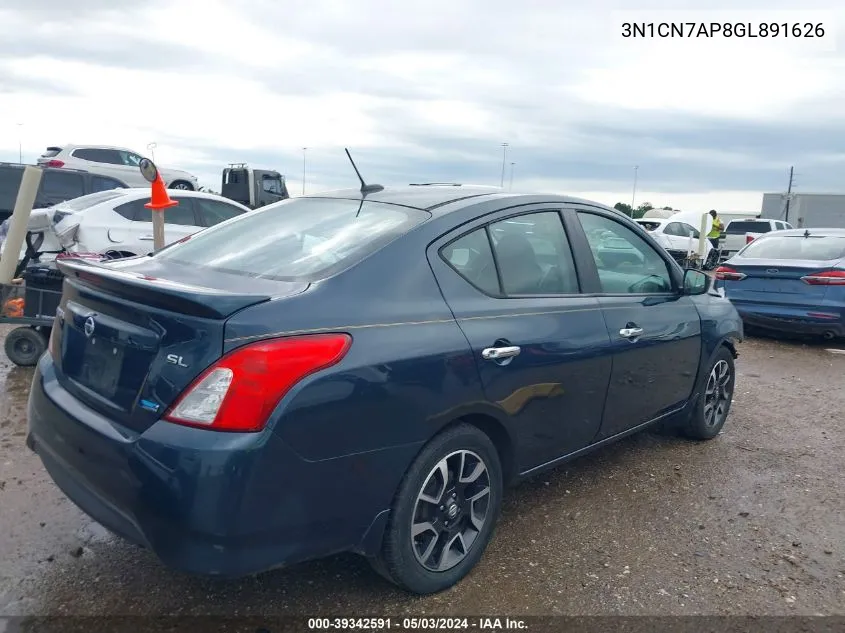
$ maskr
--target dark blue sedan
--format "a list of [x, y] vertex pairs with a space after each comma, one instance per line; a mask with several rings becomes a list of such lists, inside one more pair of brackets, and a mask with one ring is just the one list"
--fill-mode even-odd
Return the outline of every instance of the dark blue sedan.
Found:
[[[90, 516], [114, 532], [153, 551], [165, 564], [191, 573], [235, 577], [347, 550], [363, 554], [383, 576], [414, 593], [436, 592], [457, 583], [479, 561], [493, 533], [507, 485], [655, 424], [672, 425], [696, 440], [716, 437], [728, 417], [734, 386], [735, 343], [743, 337], [737, 312], [700, 271], [685, 271], [635, 223], [609, 208], [587, 201], [551, 195], [514, 195], [483, 188], [421, 186], [391, 190], [343, 191], [280, 202], [208, 229], [152, 255], [101, 264], [64, 260], [64, 292], [47, 353], [40, 359], [30, 395], [28, 442], [63, 492]], [[636, 257], [615, 257], [622, 241]]]
[[748, 326], [780, 333], [818, 335], [828, 339], [845, 336], [845, 229], [797, 229], [770, 233], [759, 237], [747, 245], [716, 271], [716, 285], [722, 288]]

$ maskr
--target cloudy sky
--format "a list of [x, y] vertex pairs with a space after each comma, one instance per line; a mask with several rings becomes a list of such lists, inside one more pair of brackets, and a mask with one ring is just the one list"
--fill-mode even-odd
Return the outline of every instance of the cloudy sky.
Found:
[[[515, 189], [570, 193], [609, 203], [632, 200], [635, 164], [638, 176], [636, 201], [685, 209], [758, 210], [762, 192], [786, 190], [789, 165], [795, 165], [797, 191], [845, 191], [845, 51], [839, 27], [845, 16], [833, 0], [802, 10], [793, 2], [625, 2], [552, 0], [238, 0], [29, 0], [0, 3], [0, 160], [17, 160], [20, 139], [25, 162], [32, 162], [49, 145], [72, 142], [121, 145], [146, 154], [152, 141], [159, 164], [193, 170], [205, 185], [219, 190], [220, 169], [230, 161], [277, 169], [286, 175], [292, 194], [302, 191], [303, 147], [307, 147], [306, 191], [356, 184], [341, 148], [348, 145], [367, 179], [387, 185], [437, 181], [500, 185], [504, 143], [508, 143], [504, 185]], [[624, 38], [623, 22], [727, 22], [823, 24], [823, 36], [813, 38]]]

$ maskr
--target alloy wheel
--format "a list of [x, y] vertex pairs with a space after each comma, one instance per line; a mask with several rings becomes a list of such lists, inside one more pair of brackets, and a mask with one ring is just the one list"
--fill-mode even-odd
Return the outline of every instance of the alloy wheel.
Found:
[[720, 424], [724, 421], [731, 398], [731, 372], [728, 364], [725, 360], [719, 360], [714, 366], [710, 373], [705, 391], [704, 418], [706, 426], [711, 428]]
[[444, 572], [458, 565], [468, 554], [488, 519], [490, 507], [490, 476], [486, 465], [481, 457], [472, 451], [462, 450], [451, 453], [438, 462], [429, 473], [417, 497], [411, 521], [411, 532], [412, 548], [417, 561], [430, 571]]

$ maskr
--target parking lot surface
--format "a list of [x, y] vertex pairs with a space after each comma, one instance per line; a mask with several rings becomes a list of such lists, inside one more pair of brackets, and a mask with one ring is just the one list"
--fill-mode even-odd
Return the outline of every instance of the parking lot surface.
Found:
[[[831, 345], [751, 339], [740, 346], [735, 403], [722, 435], [704, 444], [653, 433], [637, 435], [516, 487], [507, 494], [501, 522], [481, 563], [465, 581], [445, 593], [422, 598], [409, 596], [387, 584], [356, 556], [340, 556], [234, 582], [193, 578], [166, 570], [147, 552], [113, 537], [73, 506], [50, 481], [36, 456], [25, 447], [25, 403], [33, 371], [14, 367], [0, 354], [0, 615], [309, 615], [513, 615], [845, 614], [845, 353], [834, 353]], [[0, 344], [8, 329], [0, 326]]]

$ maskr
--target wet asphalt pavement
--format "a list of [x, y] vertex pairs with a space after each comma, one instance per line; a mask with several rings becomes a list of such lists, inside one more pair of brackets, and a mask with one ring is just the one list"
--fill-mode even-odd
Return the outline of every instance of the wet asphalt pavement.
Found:
[[[506, 497], [502, 520], [481, 563], [465, 581], [443, 594], [422, 598], [409, 596], [387, 584], [356, 556], [335, 557], [235, 582], [192, 578], [164, 569], [151, 554], [111, 536], [72, 505], [51, 482], [37, 457], [25, 447], [25, 403], [33, 371], [14, 367], [0, 351], [0, 615], [210, 614], [215, 615], [480, 615], [493, 613], [518, 615], [845, 614], [845, 355], [826, 351], [831, 345], [751, 339], [740, 346], [736, 398], [723, 434], [706, 444], [650, 433], [635, 436], [512, 489]], [[8, 328], [0, 325], [0, 344]]]

